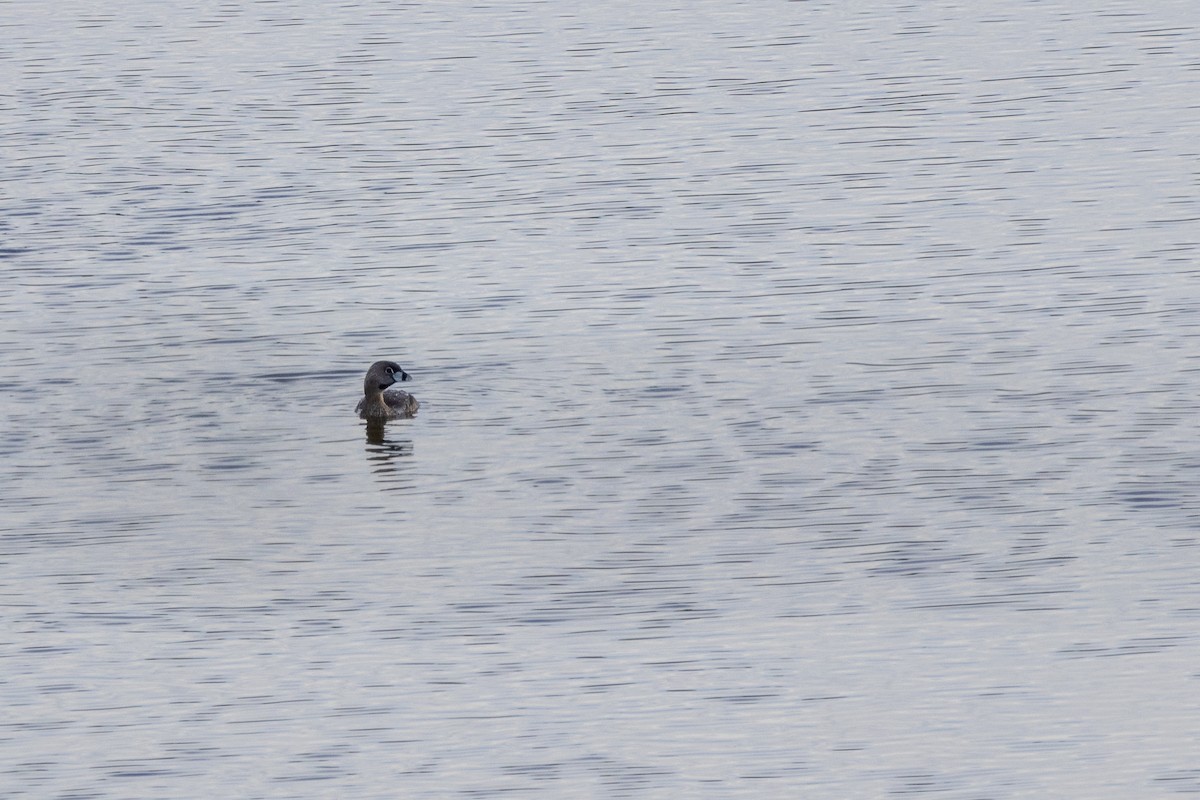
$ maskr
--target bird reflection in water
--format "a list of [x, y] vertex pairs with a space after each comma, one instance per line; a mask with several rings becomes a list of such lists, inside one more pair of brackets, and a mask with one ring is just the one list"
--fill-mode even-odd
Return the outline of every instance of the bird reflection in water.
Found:
[[376, 476], [394, 479], [402, 477], [407, 471], [405, 465], [414, 453], [413, 443], [411, 439], [400, 435], [403, 431], [394, 429], [389, 436], [384, 424], [368, 422], [366, 429], [366, 450], [369, 464]]

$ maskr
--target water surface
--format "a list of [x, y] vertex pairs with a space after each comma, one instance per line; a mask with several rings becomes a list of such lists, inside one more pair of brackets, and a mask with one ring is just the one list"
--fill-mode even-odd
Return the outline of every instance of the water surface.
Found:
[[[1148, 797], [1199, 792], [1197, 691], [1198, 372], [1197, 25], [1191, 4], [825, 4], [326, 4], [31, 6], [4, 17], [0, 130], [5, 141], [0, 318], [0, 585], [8, 620], [0, 640], [0, 785], [6, 798], [306, 797]], [[364, 370], [377, 357], [398, 360], [414, 377], [422, 413], [371, 438], [353, 414]]]

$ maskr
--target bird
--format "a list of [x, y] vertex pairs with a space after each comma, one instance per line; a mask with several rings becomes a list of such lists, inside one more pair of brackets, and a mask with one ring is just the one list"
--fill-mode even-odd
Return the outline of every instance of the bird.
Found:
[[407, 373], [395, 362], [385, 360], [372, 363], [364, 378], [364, 396], [355, 409], [359, 417], [370, 422], [378, 423], [390, 420], [411, 418], [416, 415], [419, 405], [418, 401], [409, 393], [396, 389], [386, 390], [396, 382], [411, 380], [411, 376]]

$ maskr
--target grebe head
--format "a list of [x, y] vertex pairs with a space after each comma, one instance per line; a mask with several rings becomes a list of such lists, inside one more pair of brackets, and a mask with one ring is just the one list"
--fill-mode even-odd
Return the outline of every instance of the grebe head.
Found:
[[381, 391], [391, 386], [396, 382], [411, 380], [411, 376], [402, 369], [397, 363], [389, 361], [378, 361], [371, 365], [366, 375], [364, 388], [368, 393], [373, 389]]

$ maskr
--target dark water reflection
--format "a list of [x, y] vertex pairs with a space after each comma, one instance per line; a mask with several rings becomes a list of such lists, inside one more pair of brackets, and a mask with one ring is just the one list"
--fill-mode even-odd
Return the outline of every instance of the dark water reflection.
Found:
[[[0, 591], [4, 596], [0, 794], [6, 797], [1046, 797], [1126, 797], [1195, 792], [1196, 558], [1200, 530], [1197, 365], [1196, 18], [1185, 2], [901, 7], [719, 3], [674, 7], [323, 5], [298, 1], [241, 6], [28, 7], [5, 27], [3, 290], [0, 305]], [[377, 358], [398, 358], [415, 376], [421, 416], [374, 429], [354, 416], [363, 370]]]
[[386, 482], [391, 490], [410, 490], [415, 488], [415, 483], [406, 471], [407, 460], [414, 457], [414, 442], [397, 429], [404, 423], [393, 423], [391, 427], [392, 435], [385, 424], [369, 422], [364, 425], [366, 433], [368, 463], [377, 478]]

